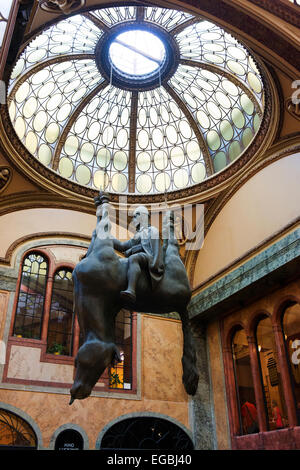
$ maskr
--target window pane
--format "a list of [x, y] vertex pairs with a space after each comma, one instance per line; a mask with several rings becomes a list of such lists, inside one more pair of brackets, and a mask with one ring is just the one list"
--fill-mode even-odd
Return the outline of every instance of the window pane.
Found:
[[257, 420], [257, 414], [254, 387], [251, 368], [249, 349], [247, 338], [244, 330], [239, 330], [234, 336], [232, 344], [232, 348], [234, 364], [237, 398], [238, 396], [238, 404], [240, 420], [240, 434], [250, 434], [258, 431]]
[[43, 256], [36, 253], [30, 253], [24, 260], [22, 268], [22, 272], [14, 329], [14, 335], [29, 338], [40, 339], [46, 286], [48, 265]]
[[273, 332], [270, 318], [265, 318], [259, 322], [257, 329], [257, 344], [261, 370], [261, 374], [263, 383], [265, 402], [269, 427], [270, 430], [281, 428], [288, 426], [286, 404], [284, 398], [277, 354]]
[[283, 319], [283, 329], [286, 345], [290, 367], [292, 383], [296, 404], [298, 423], [300, 425], [300, 305], [296, 304], [286, 309]]
[[132, 389], [132, 313], [126, 310], [121, 310], [118, 314], [116, 320], [115, 336], [116, 344], [120, 352], [122, 362], [116, 364], [115, 367], [110, 367], [109, 380], [110, 388]]
[[73, 306], [73, 296], [72, 273], [69, 269], [61, 269], [55, 273], [53, 285], [51, 305], [48, 328], [47, 351], [49, 353], [55, 354], [72, 355], [73, 323], [74, 323]]
[[36, 448], [37, 444], [37, 440], [34, 431], [28, 423], [20, 417], [9, 411], [0, 408], [0, 449], [2, 445], [3, 446], [17, 447], [21, 448], [26, 447]]

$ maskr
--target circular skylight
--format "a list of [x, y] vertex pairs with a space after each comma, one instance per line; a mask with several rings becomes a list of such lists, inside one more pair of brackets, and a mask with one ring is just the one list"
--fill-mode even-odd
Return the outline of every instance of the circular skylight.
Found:
[[109, 51], [110, 58], [113, 66], [120, 71], [128, 75], [141, 77], [157, 71], [161, 66], [163, 62], [165, 54], [165, 48], [163, 43], [155, 34], [142, 30], [128, 30], [118, 35], [113, 41], [110, 46]]
[[152, 194], [180, 190], [201, 183], [229, 166], [248, 149], [258, 131], [264, 110], [264, 92], [260, 72], [250, 52], [233, 37], [215, 24], [183, 12], [155, 7], [127, 6], [100, 9], [65, 18], [37, 35], [25, 48], [18, 59], [12, 74], [9, 86], [8, 102], [11, 121], [19, 138], [30, 153], [42, 164], [76, 185], [118, 193]]

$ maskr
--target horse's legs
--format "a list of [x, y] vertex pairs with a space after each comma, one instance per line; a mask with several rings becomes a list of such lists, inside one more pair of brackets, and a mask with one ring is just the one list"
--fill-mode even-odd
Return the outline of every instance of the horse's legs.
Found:
[[190, 395], [195, 395], [197, 389], [199, 377], [196, 364], [196, 352], [194, 343], [191, 331], [189, 319], [188, 314], [186, 310], [179, 312], [181, 318], [183, 334], [183, 353], [182, 360], [183, 374], [182, 378], [183, 382], [186, 392]]
[[132, 255], [128, 259], [128, 269], [127, 273], [128, 283], [127, 289], [125, 291], [121, 291], [121, 298], [134, 302], [136, 297], [136, 285], [139, 278], [143, 269], [147, 268], [147, 258], [145, 253], [137, 253]]

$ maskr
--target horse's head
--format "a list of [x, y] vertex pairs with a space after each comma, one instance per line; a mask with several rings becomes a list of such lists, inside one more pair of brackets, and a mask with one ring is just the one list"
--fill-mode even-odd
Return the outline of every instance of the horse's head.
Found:
[[116, 347], [113, 343], [108, 343], [98, 340], [92, 340], [84, 343], [79, 349], [75, 361], [76, 373], [74, 383], [70, 391], [71, 398], [70, 403], [71, 405], [75, 399], [82, 399], [86, 398], [91, 394], [92, 390], [99, 378], [107, 367], [112, 364], [115, 359], [119, 360], [119, 354]]

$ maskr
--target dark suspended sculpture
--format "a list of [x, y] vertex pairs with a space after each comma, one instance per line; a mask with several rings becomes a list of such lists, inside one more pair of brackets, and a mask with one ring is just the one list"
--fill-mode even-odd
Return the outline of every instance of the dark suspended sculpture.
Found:
[[[158, 230], [148, 224], [148, 210], [142, 206], [135, 210], [133, 220], [136, 230], [134, 237], [126, 242], [121, 242], [112, 236], [109, 212], [109, 200], [106, 194], [101, 193], [95, 199], [97, 222], [87, 254], [77, 265], [73, 272], [74, 294], [74, 310], [78, 316], [81, 331], [83, 335], [83, 343], [79, 349], [75, 360], [76, 372], [74, 383], [70, 391], [71, 397], [70, 404], [76, 399], [83, 399], [89, 396], [96, 383], [106, 368], [120, 361], [120, 354], [115, 343], [115, 320], [118, 313], [123, 307], [137, 312], [166, 314], [175, 311], [179, 313], [181, 319], [183, 332], [183, 354], [182, 358], [183, 374], [182, 380], [187, 393], [193, 396], [196, 392], [199, 378], [196, 366], [196, 355], [188, 318], [187, 307], [191, 298], [191, 291], [185, 268], [179, 256], [179, 247], [174, 232], [174, 214], [170, 211], [166, 212], [163, 223], [163, 244], [161, 244]], [[119, 256], [114, 249], [125, 253], [125, 258]]]

